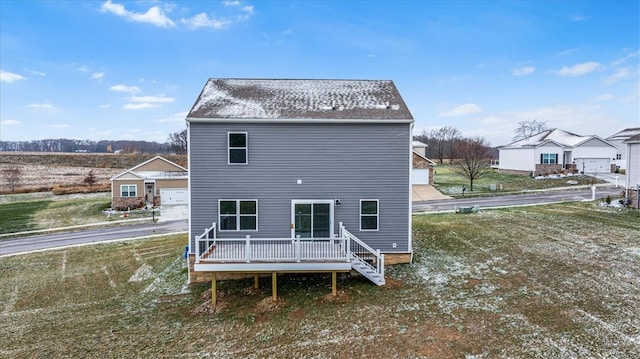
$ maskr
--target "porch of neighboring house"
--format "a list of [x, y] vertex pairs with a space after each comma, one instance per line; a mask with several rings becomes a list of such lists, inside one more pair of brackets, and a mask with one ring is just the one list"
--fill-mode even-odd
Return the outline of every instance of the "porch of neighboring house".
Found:
[[340, 222], [338, 235], [334, 238], [263, 238], [252, 238], [248, 235], [244, 238], [222, 239], [216, 237], [216, 222], [201, 235], [195, 237], [195, 262], [193, 268], [195, 272], [211, 272], [212, 306], [216, 306], [216, 273], [243, 273], [254, 274], [254, 284], [257, 288], [259, 274], [271, 273], [273, 299], [277, 299], [277, 274], [289, 272], [328, 272], [332, 274], [332, 294], [337, 295], [337, 272], [347, 272], [355, 270], [379, 286], [385, 284], [384, 271], [384, 255], [378, 250], [374, 250], [351, 233]]

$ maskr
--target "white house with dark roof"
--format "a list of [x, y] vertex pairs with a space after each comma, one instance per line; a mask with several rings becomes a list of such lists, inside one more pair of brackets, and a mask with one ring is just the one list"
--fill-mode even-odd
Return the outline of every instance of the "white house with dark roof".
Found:
[[524, 139], [499, 147], [499, 171], [539, 175], [549, 173], [559, 173], [563, 171], [586, 173], [611, 173], [611, 164], [616, 154], [616, 147], [607, 141], [595, 135], [582, 136], [559, 129], [550, 129]]
[[624, 144], [626, 147], [626, 152], [625, 154], [626, 160], [625, 183], [626, 195], [629, 200], [629, 206], [640, 209], [640, 133], [625, 140]]
[[394, 83], [388, 80], [236, 79], [209, 79], [187, 116], [190, 205], [189, 232], [190, 282], [215, 279], [218, 272], [271, 273], [273, 280], [282, 272], [331, 272], [335, 291], [335, 272], [356, 270], [378, 285], [384, 284], [384, 264], [410, 262], [412, 253], [411, 224], [412, 116]]
[[606, 138], [607, 141], [615, 146], [617, 150], [613, 163], [621, 169], [626, 169], [627, 159], [627, 144], [624, 142], [637, 135], [640, 134], [640, 126], [635, 128], [627, 128], [612, 135]]

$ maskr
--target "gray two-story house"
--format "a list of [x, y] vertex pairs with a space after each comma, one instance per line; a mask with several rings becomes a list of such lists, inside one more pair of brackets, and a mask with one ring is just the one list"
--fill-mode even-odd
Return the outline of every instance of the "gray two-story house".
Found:
[[377, 284], [384, 284], [384, 263], [410, 262], [412, 253], [411, 218], [412, 116], [393, 82], [384, 80], [217, 79], [209, 79], [187, 116], [190, 206], [189, 230], [190, 281], [199, 281], [212, 274], [234, 272], [273, 273], [294, 272], [332, 272], [335, 286], [335, 272], [357, 270]]

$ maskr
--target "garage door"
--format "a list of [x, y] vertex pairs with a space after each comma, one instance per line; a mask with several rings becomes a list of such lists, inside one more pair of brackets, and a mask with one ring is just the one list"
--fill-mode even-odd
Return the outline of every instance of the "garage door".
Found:
[[610, 173], [611, 171], [610, 163], [610, 159], [606, 158], [605, 159], [599, 158], [587, 158], [583, 159], [576, 159], [577, 170], [588, 174], [599, 173]]
[[169, 205], [184, 204], [188, 204], [188, 190], [184, 189], [161, 189], [160, 192], [161, 201], [161, 205]]
[[415, 185], [428, 185], [429, 183], [429, 170], [427, 169], [414, 169], [416, 168], [412, 169], [412, 184]]

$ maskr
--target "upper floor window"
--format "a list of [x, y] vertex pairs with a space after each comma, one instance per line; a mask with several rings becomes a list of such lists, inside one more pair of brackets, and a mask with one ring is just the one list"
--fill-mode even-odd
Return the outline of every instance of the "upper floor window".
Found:
[[247, 136], [247, 132], [229, 132], [228, 135], [228, 164], [248, 164], [248, 157]]
[[137, 185], [122, 185], [120, 186], [121, 192], [121, 197], [136, 197], [137, 193]]
[[558, 154], [541, 154], [541, 158], [540, 163], [543, 164], [557, 164], [558, 162]]
[[377, 231], [378, 229], [379, 210], [378, 209], [378, 199], [371, 200], [360, 200], [360, 231]]

